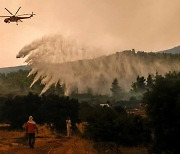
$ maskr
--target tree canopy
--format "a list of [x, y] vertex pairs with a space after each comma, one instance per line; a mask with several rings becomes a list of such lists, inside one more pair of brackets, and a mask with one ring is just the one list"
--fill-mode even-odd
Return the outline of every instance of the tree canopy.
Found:
[[109, 89], [112, 91], [112, 95], [115, 99], [116, 98], [122, 97], [122, 89], [119, 85], [117, 78], [115, 78], [112, 83], [112, 87]]
[[170, 72], [164, 76], [156, 74], [154, 85], [151, 90], [148, 90], [144, 95], [144, 96], [143, 100], [147, 107], [147, 113], [149, 117], [152, 122], [152, 127], [154, 131], [154, 137], [155, 135], [153, 150], [156, 152], [174, 153], [178, 153], [180, 152], [179, 148], [180, 144], [180, 95], [180, 73], [172, 72]]

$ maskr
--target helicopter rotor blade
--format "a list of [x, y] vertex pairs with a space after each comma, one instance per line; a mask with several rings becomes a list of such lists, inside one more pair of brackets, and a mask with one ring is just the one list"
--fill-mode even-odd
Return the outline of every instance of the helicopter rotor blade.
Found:
[[13, 15], [6, 7], [5, 9], [12, 15]]
[[16, 15], [19, 11], [21, 8], [20, 6], [19, 8], [15, 14], [15, 17]]
[[1, 17], [12, 17], [10, 16], [0, 16]]

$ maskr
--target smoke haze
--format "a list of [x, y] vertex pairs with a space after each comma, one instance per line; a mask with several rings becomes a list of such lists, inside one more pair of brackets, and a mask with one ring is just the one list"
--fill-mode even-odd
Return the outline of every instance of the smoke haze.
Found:
[[32, 41], [45, 35], [60, 33], [64, 35], [72, 35], [78, 40], [87, 42], [91, 47], [95, 45], [99, 46], [103, 49], [115, 50], [125, 50], [135, 48], [136, 50], [155, 51], [159, 51], [177, 46], [180, 44], [180, 30], [179, 32], [180, 22], [179, 18], [180, 10], [180, 0], [99, 0], [39, 0], [35, 1], [29, 0], [1, 0], [0, 13], [2, 15], [9, 15], [8, 12], [3, 8], [7, 8], [14, 13], [20, 5], [22, 7], [19, 13], [31, 13], [32, 11], [37, 14], [30, 20], [26, 20], [17, 26], [13, 23], [9, 24], [5, 24], [2, 19], [0, 23], [0, 31], [1, 35], [0, 50], [1, 54], [0, 59], [0, 66], [10, 66], [23, 64], [23, 60], [19, 60], [15, 59], [15, 56], [22, 47]]

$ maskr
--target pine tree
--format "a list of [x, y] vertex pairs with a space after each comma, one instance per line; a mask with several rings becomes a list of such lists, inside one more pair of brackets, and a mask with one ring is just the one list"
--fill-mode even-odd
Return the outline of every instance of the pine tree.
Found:
[[133, 82], [132, 85], [132, 91], [137, 92], [144, 92], [146, 90], [146, 86], [145, 81], [146, 81], [144, 77], [142, 76], [143, 77], [137, 76], [136, 82]]
[[147, 88], [148, 90], [152, 89], [154, 82], [153, 77], [152, 79], [152, 75], [149, 74], [147, 78]]
[[118, 97], [122, 96], [122, 90], [120, 86], [119, 85], [117, 78], [115, 78], [112, 83], [111, 92], [112, 90], [112, 96], [114, 97]]

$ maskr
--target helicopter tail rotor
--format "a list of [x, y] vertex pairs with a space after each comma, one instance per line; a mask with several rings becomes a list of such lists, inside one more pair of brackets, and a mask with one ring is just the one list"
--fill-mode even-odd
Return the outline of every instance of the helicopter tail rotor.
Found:
[[34, 17], [32, 16], [37, 15], [32, 12], [31, 17]]

